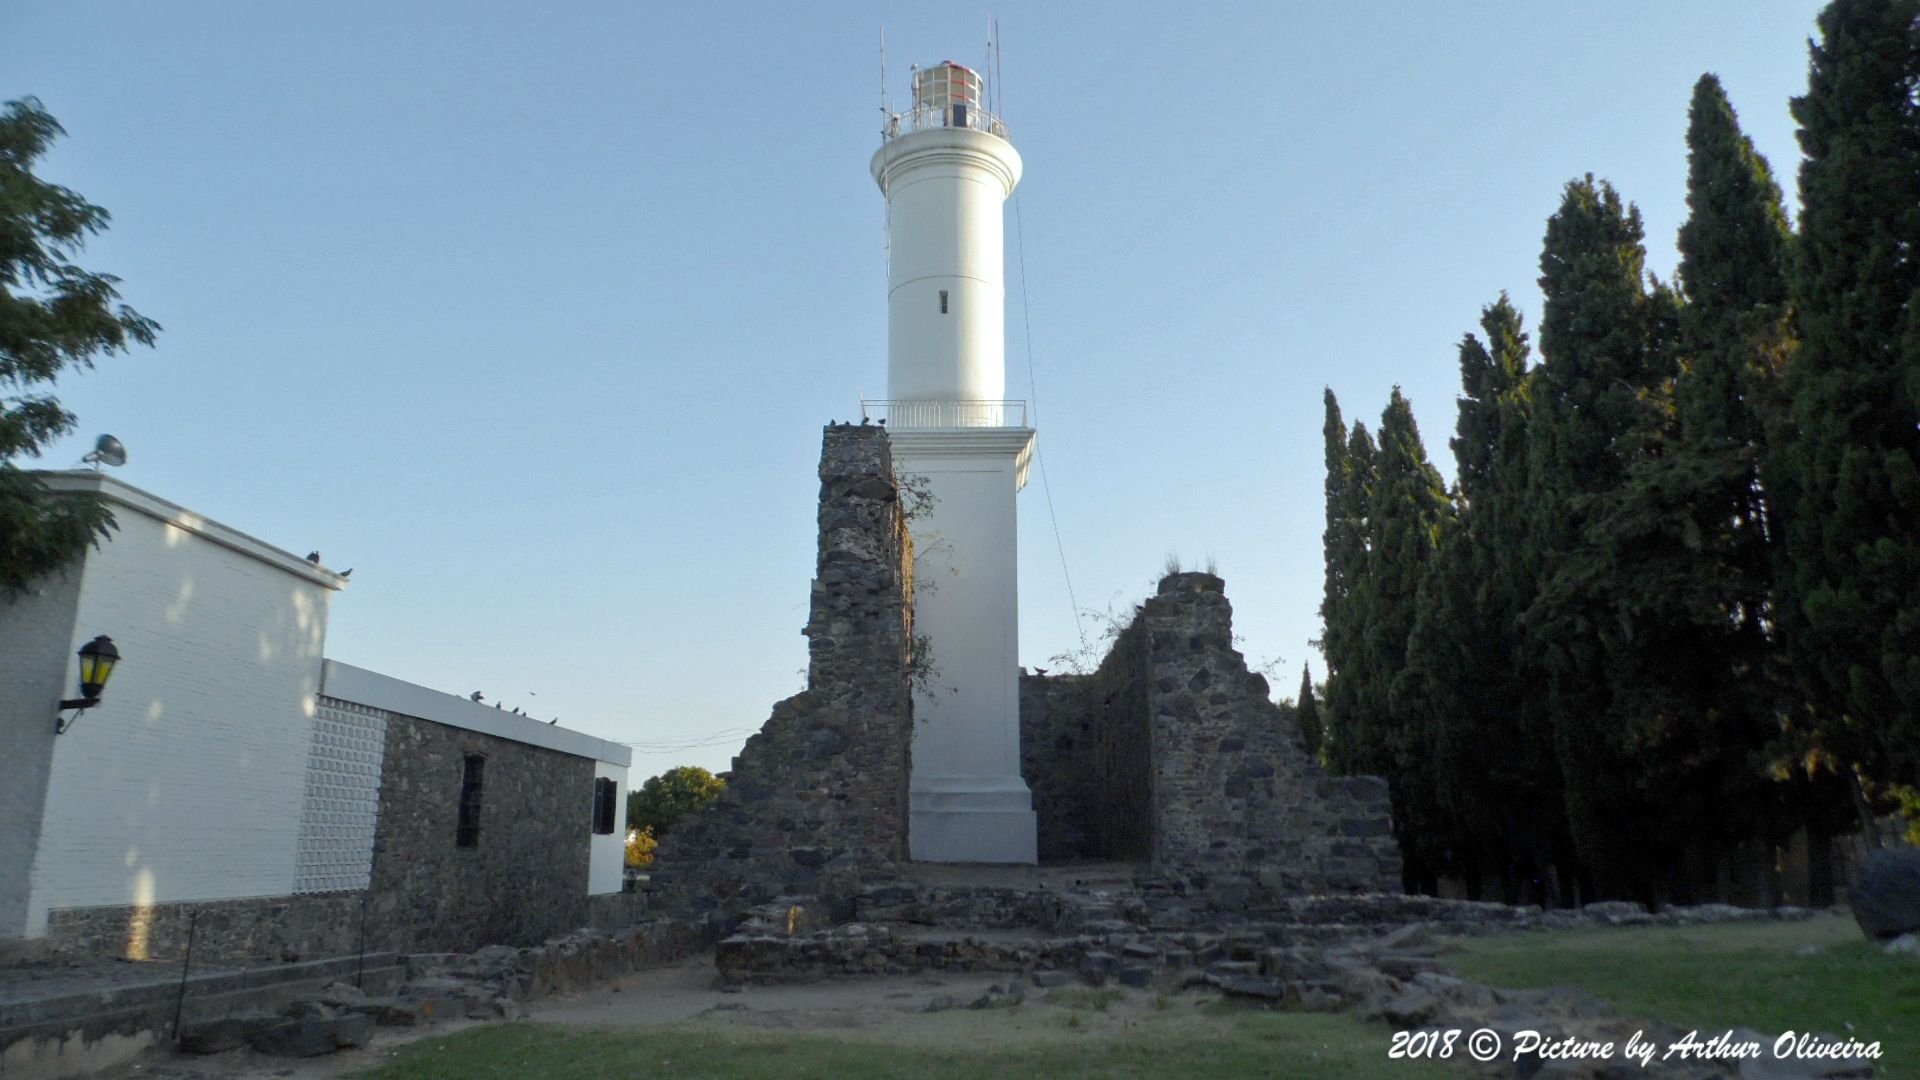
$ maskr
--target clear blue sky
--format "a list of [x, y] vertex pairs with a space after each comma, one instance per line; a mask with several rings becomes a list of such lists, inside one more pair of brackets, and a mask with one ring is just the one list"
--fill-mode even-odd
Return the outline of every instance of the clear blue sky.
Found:
[[[166, 327], [159, 345], [58, 385], [82, 428], [45, 462], [72, 465], [101, 431], [127, 443], [126, 480], [299, 554], [315, 548], [354, 578], [333, 604], [329, 655], [454, 693], [474, 691], [610, 739], [714, 745], [636, 756], [640, 777], [683, 762], [723, 769], [741, 737], [801, 684], [820, 426], [885, 391], [883, 203], [866, 170], [879, 130], [879, 32], [885, 26], [896, 102], [910, 63], [981, 60], [989, 10], [966, 5], [385, 2], [290, 4], [12, 0], [0, 8], [0, 98], [36, 94], [70, 132], [41, 171], [112, 210], [114, 225], [82, 262], [123, 277], [125, 298]], [[1049, 489], [1079, 606], [1120, 611], [1144, 594], [1170, 552], [1223, 573], [1250, 663], [1278, 661], [1290, 696], [1317, 632], [1321, 580], [1321, 387], [1372, 426], [1395, 383], [1411, 398], [1431, 455], [1450, 477], [1458, 338], [1503, 288], [1536, 321], [1539, 240], [1566, 180], [1589, 171], [1613, 181], [1645, 214], [1652, 268], [1669, 276], [1684, 205], [1686, 103], [1697, 76], [1714, 70], [1791, 196], [1798, 158], [1787, 99], [1803, 90], [1815, 0], [1615, 3], [1045, 4], [1000, 9], [1006, 118], [1027, 174], [1009, 214], [1009, 394], [1035, 398], [1044, 471], [1021, 498], [1022, 662], [1043, 666], [1078, 640], [1046, 499]]]

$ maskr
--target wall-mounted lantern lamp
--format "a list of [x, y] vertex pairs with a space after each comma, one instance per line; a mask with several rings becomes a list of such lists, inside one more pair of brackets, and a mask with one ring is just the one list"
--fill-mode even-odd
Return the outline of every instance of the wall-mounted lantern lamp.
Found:
[[[99, 704], [100, 697], [121, 655], [109, 636], [101, 635], [81, 647], [78, 653], [81, 661], [80, 687], [82, 697], [59, 701], [56, 716], [55, 735], [60, 734], [72, 726], [82, 712]], [[59, 717], [59, 713], [69, 709], [77, 710], [72, 720]]]

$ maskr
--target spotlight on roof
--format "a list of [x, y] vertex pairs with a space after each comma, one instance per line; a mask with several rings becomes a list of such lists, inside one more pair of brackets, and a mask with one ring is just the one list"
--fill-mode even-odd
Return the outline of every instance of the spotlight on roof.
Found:
[[126, 464], [127, 456], [124, 445], [116, 438], [109, 434], [103, 434], [97, 439], [95, 449], [83, 457], [83, 463], [92, 464], [97, 472], [103, 464], [116, 467]]

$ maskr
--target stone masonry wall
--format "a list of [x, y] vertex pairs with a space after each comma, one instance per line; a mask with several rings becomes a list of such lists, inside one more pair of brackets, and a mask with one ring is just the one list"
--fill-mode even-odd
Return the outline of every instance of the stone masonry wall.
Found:
[[[1184, 572], [1165, 577], [1095, 676], [1024, 679], [1023, 700], [1043, 703], [1031, 725], [1023, 712], [1023, 762], [1039, 808], [1076, 808], [1051, 826], [1043, 809], [1040, 835], [1054, 839], [1054, 857], [1126, 858], [1132, 823], [1148, 818], [1151, 862], [1157, 872], [1182, 880], [1220, 908], [1245, 909], [1304, 894], [1398, 891], [1401, 861], [1392, 835], [1386, 784], [1374, 777], [1328, 777], [1306, 754], [1296, 729], [1284, 723], [1264, 678], [1250, 673], [1232, 643], [1231, 609], [1220, 577]], [[1143, 725], [1147, 757], [1143, 771], [1137, 755]], [[1103, 835], [1095, 822], [1112, 822]]]
[[[370, 936], [383, 947], [419, 951], [466, 951], [489, 945], [531, 945], [586, 923], [594, 765], [591, 759], [390, 712], [381, 783], [371, 891]], [[477, 845], [461, 848], [456, 841], [465, 756], [485, 756]]]
[[819, 474], [818, 553], [808, 625], [809, 661], [807, 690], [774, 706], [770, 719], [734, 759], [725, 792], [706, 810], [681, 822], [661, 840], [653, 866], [653, 885], [663, 909], [729, 926], [754, 906], [791, 894], [848, 910], [862, 880], [887, 875], [906, 855], [907, 797], [912, 720], [910, 689], [910, 548], [885, 428], [832, 424], [825, 430]]
[[1039, 859], [1044, 865], [1086, 860], [1142, 860], [1152, 856], [1152, 794], [1149, 780], [1148, 669], [1144, 652], [1145, 632], [1135, 625], [1121, 634], [1098, 670], [1089, 676], [1022, 676], [1021, 689], [1022, 769], [1032, 788], [1038, 824]]
[[27, 942], [41, 947], [28, 957], [42, 960], [62, 956], [112, 956], [144, 960], [172, 959], [184, 955], [191, 929], [195, 961], [256, 960], [287, 962], [351, 955], [359, 948], [361, 892], [172, 903], [143, 906], [106, 906], [57, 909], [50, 912], [47, 936]]

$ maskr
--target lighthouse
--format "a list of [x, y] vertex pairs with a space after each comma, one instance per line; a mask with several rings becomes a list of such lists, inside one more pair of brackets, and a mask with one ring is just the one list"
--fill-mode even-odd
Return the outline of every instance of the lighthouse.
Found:
[[915, 680], [909, 818], [909, 856], [919, 862], [1036, 863], [1036, 823], [1030, 790], [1020, 774], [1016, 495], [1025, 483], [1035, 437], [1023, 402], [1006, 398], [1003, 204], [1021, 179], [1022, 162], [1000, 120], [989, 112], [983, 80], [974, 70], [948, 62], [913, 72], [911, 111], [891, 116], [870, 169], [886, 200], [889, 227], [888, 400], [866, 403], [867, 411], [885, 410], [897, 474], [930, 497], [926, 513], [912, 522], [915, 544], [914, 633], [929, 659]]

